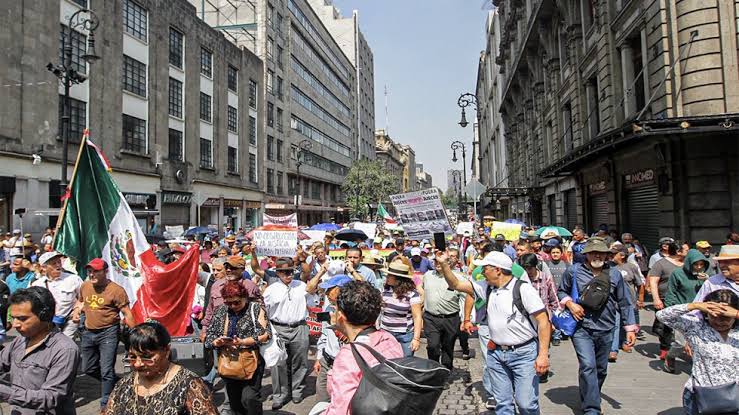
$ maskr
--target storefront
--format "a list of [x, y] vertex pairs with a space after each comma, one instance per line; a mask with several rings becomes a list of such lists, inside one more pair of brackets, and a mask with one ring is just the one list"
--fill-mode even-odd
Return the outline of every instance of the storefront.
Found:
[[142, 193], [122, 192], [126, 201], [132, 210], [142, 230], [146, 233], [150, 233], [154, 224], [156, 215], [160, 214], [156, 208], [157, 202], [157, 198], [156, 194], [150, 193]]
[[207, 198], [199, 208], [198, 217], [198, 226], [202, 226], [218, 228], [220, 212], [220, 198]]
[[190, 221], [190, 208], [192, 200], [192, 193], [179, 192], [162, 191], [161, 216], [161, 226], [181, 226], [186, 229], [189, 227]]
[[564, 226], [568, 229], [574, 229], [578, 222], [577, 217], [577, 198], [576, 189], [571, 189], [564, 191], [563, 200]]
[[654, 168], [647, 168], [622, 175], [625, 216], [625, 229], [632, 233], [646, 246], [650, 249], [656, 249], [660, 233], [660, 223], [659, 192]]
[[609, 224], [608, 182], [605, 180], [600, 180], [587, 185], [588, 202], [587, 227], [588, 232], [595, 232], [601, 224]]

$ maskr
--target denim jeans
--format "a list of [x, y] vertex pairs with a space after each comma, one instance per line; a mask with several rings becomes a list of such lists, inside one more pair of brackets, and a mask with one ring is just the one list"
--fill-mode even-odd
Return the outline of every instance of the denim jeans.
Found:
[[513, 415], [515, 411], [514, 406], [514, 398], [518, 409], [518, 413], [522, 415], [536, 415], [540, 414], [538, 393], [539, 385], [539, 377], [536, 373], [534, 365], [538, 352], [538, 342], [532, 342], [516, 350], [504, 351], [499, 348], [495, 350], [488, 350], [486, 364], [492, 375], [492, 382], [493, 396], [496, 401], [495, 415]]
[[695, 400], [694, 399], [694, 393], [686, 387], [683, 392], [683, 408], [686, 415], [697, 415], [698, 413]]
[[552, 327], [552, 339], [555, 340], [561, 340], [563, 336], [563, 332], [553, 326]]
[[410, 345], [413, 338], [414, 333], [412, 330], [405, 333], [390, 332], [400, 344], [402, 348], [405, 357], [410, 357], [414, 355], [414, 353], [411, 349]]
[[214, 363], [210, 371], [207, 375], [203, 376], [202, 379], [208, 386], [212, 388], [215, 382], [217, 374], [217, 367], [218, 357], [216, 349], [209, 349], [205, 351], [207, 353], [211, 352], [213, 355], [213, 361]]
[[102, 408], [107, 404], [109, 395], [113, 389], [117, 380], [115, 373], [115, 367], [118, 343], [119, 325], [116, 324], [107, 328], [96, 330], [91, 330], [87, 329], [82, 332], [81, 339], [81, 371], [85, 374], [97, 379], [101, 382], [101, 395], [100, 404]]
[[571, 337], [579, 363], [579, 387], [582, 412], [586, 415], [601, 414], [601, 400], [600, 391], [607, 375], [608, 357], [612, 344], [613, 330], [601, 331], [596, 331], [578, 327]]
[[613, 337], [611, 345], [611, 352], [618, 353], [625, 340], [625, 331], [621, 324], [620, 312], [616, 312], [616, 322], [613, 331]]
[[487, 323], [483, 323], [478, 326], [478, 337], [480, 344], [481, 354], [483, 361], [483, 385], [486, 392], [487, 392], [488, 398], [493, 397], [492, 378], [491, 372], [488, 368], [486, 363], [488, 350], [487, 345], [490, 339], [489, 330]]

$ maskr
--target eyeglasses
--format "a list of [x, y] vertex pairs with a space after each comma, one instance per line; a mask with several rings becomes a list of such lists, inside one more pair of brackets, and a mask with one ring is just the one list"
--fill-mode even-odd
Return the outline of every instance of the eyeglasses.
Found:
[[242, 299], [237, 299], [239, 300], [224, 301], [224, 304], [228, 306], [233, 306], [238, 305], [244, 300]]
[[123, 359], [124, 363], [129, 365], [135, 363], [133, 362], [139, 361], [143, 364], [149, 366], [153, 365], [156, 361], [155, 357], [147, 358], [139, 356], [130, 356]]

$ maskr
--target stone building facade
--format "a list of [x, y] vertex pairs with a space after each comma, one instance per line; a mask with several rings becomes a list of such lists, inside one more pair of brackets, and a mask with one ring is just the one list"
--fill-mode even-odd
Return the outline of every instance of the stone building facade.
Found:
[[500, 49], [495, 61], [500, 68], [502, 95], [498, 110], [505, 127], [508, 185], [513, 196], [511, 214], [534, 224], [556, 224], [571, 228], [579, 224], [591, 232], [602, 223], [620, 231], [630, 231], [653, 249], [659, 236], [669, 235], [691, 241], [704, 240], [720, 244], [729, 230], [739, 226], [739, 179], [736, 160], [739, 155], [739, 79], [737, 2], [721, 0], [564, 0], [495, 1], [500, 21]]
[[95, 33], [98, 61], [89, 65], [79, 57], [85, 53], [87, 32], [83, 29], [71, 37], [74, 66], [88, 77], [87, 81], [72, 87], [68, 176], [70, 178], [82, 131], [88, 127], [91, 139], [100, 146], [112, 164], [114, 177], [146, 232], [157, 226], [225, 225], [251, 227], [262, 221], [264, 165], [249, 161], [263, 159], [263, 111], [256, 105], [264, 99], [262, 91], [249, 85], [262, 83], [262, 62], [255, 54], [237, 47], [195, 16], [195, 8], [185, 0], [160, 1], [148, 0], [64, 0], [52, 1], [10, 2], [0, 20], [3, 57], [0, 72], [4, 87], [0, 113], [0, 229], [21, 227], [19, 218], [12, 215], [12, 208], [26, 207], [30, 212], [23, 218], [23, 229], [39, 235], [45, 227], [54, 224], [60, 201], [62, 87], [46, 66], [60, 64], [61, 44], [70, 15], [87, 6], [99, 16], [100, 24]]
[[375, 146], [376, 158], [385, 168], [392, 175], [398, 177], [398, 189], [402, 192], [409, 192], [418, 190], [415, 153], [411, 146], [397, 143], [389, 136], [385, 129], [375, 130]]

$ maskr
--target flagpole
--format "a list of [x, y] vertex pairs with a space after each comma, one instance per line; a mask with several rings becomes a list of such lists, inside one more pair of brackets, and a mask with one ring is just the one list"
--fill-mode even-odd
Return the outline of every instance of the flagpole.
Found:
[[82, 152], [85, 147], [87, 139], [89, 135], [89, 130], [85, 129], [82, 136], [82, 139], [79, 146], [77, 159], [74, 166], [72, 175], [70, 180], [65, 190], [65, 194], [63, 195], [64, 201], [62, 208], [60, 210], [56, 226], [55, 225], [54, 239], [52, 242], [52, 246], [55, 246], [56, 237], [58, 236], [58, 231], [60, 227], [64, 217], [66, 210], [68, 202], [70, 198], [68, 194], [70, 192], [75, 180], [78, 167]]

